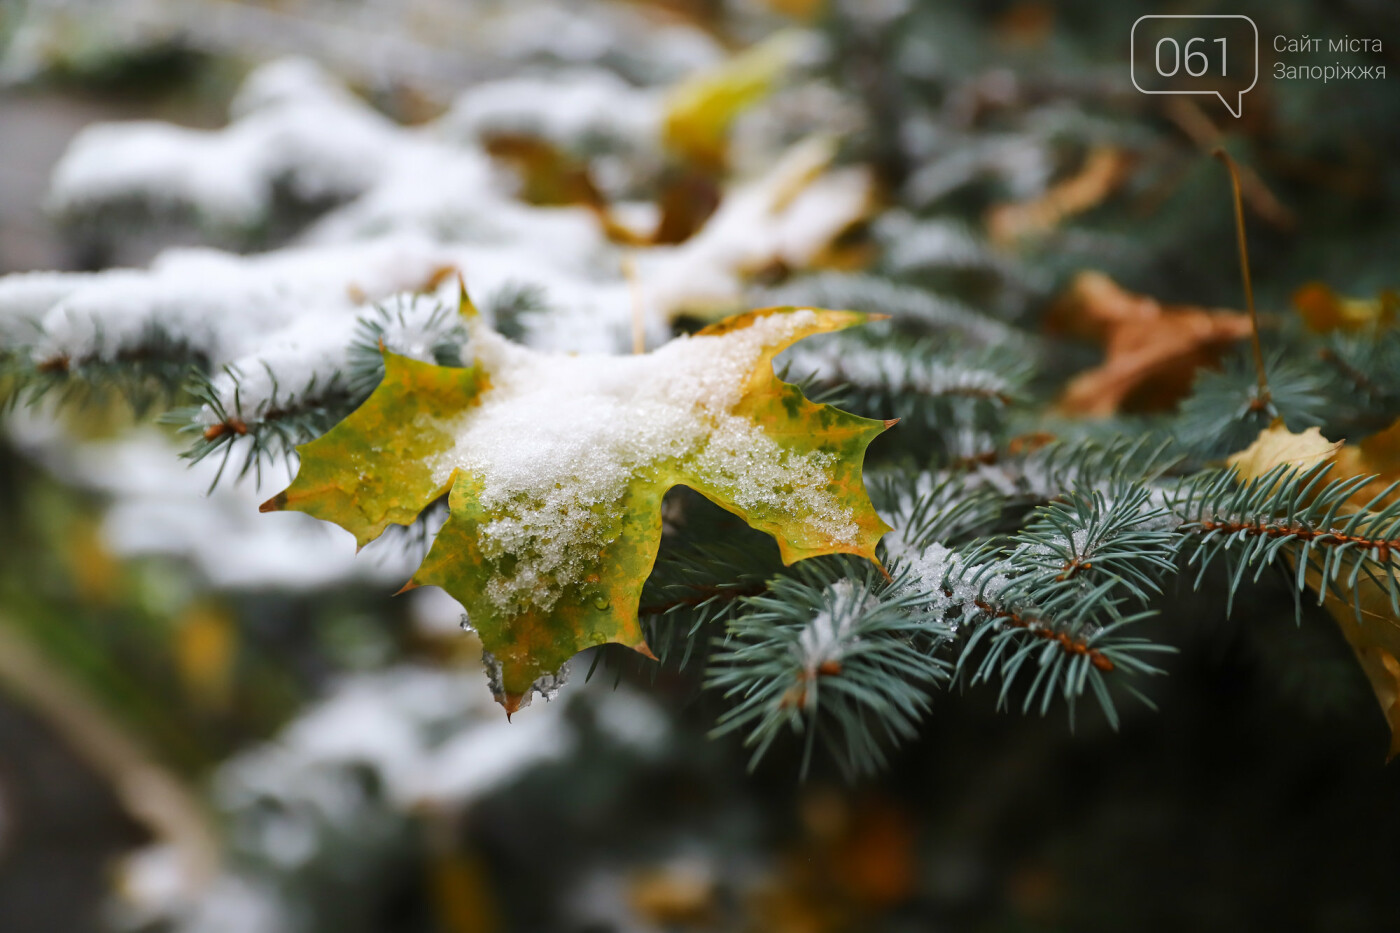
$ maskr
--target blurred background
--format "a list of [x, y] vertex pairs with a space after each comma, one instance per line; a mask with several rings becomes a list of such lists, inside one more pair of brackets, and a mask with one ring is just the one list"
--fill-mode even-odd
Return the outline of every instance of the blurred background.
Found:
[[[41, 408], [0, 414], [0, 932], [120, 930], [641, 933], [645, 931], [1400, 930], [1400, 771], [1382, 764], [1386, 727], [1340, 633], [1329, 623], [1294, 629], [1292, 601], [1264, 594], [1226, 613], [1209, 599], [1153, 634], [1180, 647], [1150, 691], [1159, 711], [1126, 706], [1117, 732], [1099, 716], [999, 714], [993, 690], [941, 694], [921, 732], [879, 776], [850, 782], [823, 760], [799, 781], [800, 743], [783, 744], [752, 774], [737, 737], [706, 737], [724, 703], [700, 687], [701, 672], [582, 657], [566, 690], [507, 721], [480, 677], [480, 649], [454, 602], [433, 590], [389, 598], [413, 565], [392, 546], [354, 556], [337, 530], [256, 513], [282, 475], [209, 489], [218, 459], [189, 465], [173, 439], [122, 401], [98, 399], [59, 418]], [[895, 269], [912, 288], [1032, 329], [1071, 273], [1095, 267], [1167, 301], [1238, 307], [1231, 204], [1208, 150], [1222, 144], [1242, 161], [1260, 305], [1280, 309], [1308, 278], [1365, 296], [1394, 285], [1400, 182], [1400, 8], [1388, 0], [1130, 3], [996, 0], [0, 0], [0, 273], [143, 266], [169, 246], [200, 245], [245, 252], [279, 249], [352, 202], [356, 165], [297, 156], [294, 139], [255, 127], [259, 97], [313, 87], [306, 122], [352, 98], [401, 127], [446, 127], [490, 152], [502, 188], [536, 205], [642, 201], [664, 186], [681, 241], [713, 211], [725, 181], [760, 172], [777, 145], [819, 129], [840, 139], [840, 162], [872, 166], [877, 205], [835, 243], [826, 270]], [[1260, 25], [1260, 79], [1236, 121], [1212, 99], [1137, 95], [1127, 77], [1129, 29], [1143, 13], [1250, 13]], [[697, 156], [680, 183], [643, 128], [651, 96], [780, 36], [798, 42], [783, 80], [735, 119], [714, 165]], [[1335, 57], [1397, 72], [1382, 80], [1274, 81], [1277, 35], [1379, 38], [1377, 50]], [[203, 130], [190, 161], [168, 163], [168, 139], [109, 149], [91, 126], [140, 119]], [[250, 198], [233, 180], [264, 155], [266, 188]], [[754, 287], [781, 287], [790, 271], [775, 262]]]

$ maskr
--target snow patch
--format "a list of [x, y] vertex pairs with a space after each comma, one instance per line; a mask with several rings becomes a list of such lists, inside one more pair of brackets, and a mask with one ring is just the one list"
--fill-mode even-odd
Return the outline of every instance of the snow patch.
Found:
[[859, 532], [852, 516], [825, 488], [832, 455], [786, 452], [753, 423], [732, 413], [762, 353], [816, 320], [811, 309], [759, 318], [750, 326], [718, 336], [682, 336], [647, 355], [615, 356], [546, 354], [519, 346], [483, 329], [472, 338], [476, 362], [489, 374], [491, 385], [478, 404], [444, 427], [456, 441], [433, 465], [435, 482], [444, 482], [458, 469], [480, 482], [479, 501], [497, 517], [482, 528], [482, 552], [489, 560], [513, 554], [519, 562], [513, 575], [492, 580], [488, 597], [503, 610], [516, 612], [526, 605], [550, 609], [566, 585], [578, 581], [592, 562], [588, 558], [608, 543], [608, 520], [633, 480], [672, 463], [703, 478], [714, 491], [747, 510], [779, 507], [805, 517], [812, 532], [835, 542], [851, 543]]

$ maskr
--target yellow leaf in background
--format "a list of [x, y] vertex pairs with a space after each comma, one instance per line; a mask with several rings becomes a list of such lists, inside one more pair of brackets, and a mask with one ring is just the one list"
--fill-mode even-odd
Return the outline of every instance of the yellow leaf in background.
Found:
[[227, 708], [231, 695], [233, 666], [238, 646], [238, 635], [235, 621], [227, 608], [207, 603], [195, 603], [188, 608], [176, 622], [175, 641], [175, 657], [178, 671], [187, 692], [192, 698], [211, 709]]
[[[1290, 432], [1279, 420], [1263, 431], [1250, 446], [1228, 458], [1228, 463], [1245, 479], [1256, 478], [1286, 462], [1301, 471], [1330, 460], [1334, 465], [1330, 478], [1341, 479], [1368, 476], [1375, 478], [1350, 496], [1350, 506], [1359, 508], [1400, 480], [1400, 418], [1387, 428], [1352, 445], [1328, 441], [1315, 426], [1298, 433]], [[1400, 497], [1400, 489], [1373, 504], [1373, 509], [1381, 508]]]
[[717, 171], [727, 163], [729, 130], [736, 118], [746, 109], [767, 96], [796, 57], [800, 38], [792, 32], [781, 32], [738, 54], [715, 68], [698, 72], [681, 81], [671, 90], [665, 106], [663, 134], [666, 145], [682, 157]]
[[987, 218], [988, 233], [994, 242], [1006, 245], [1027, 237], [1040, 236], [1050, 233], [1070, 217], [1087, 211], [1104, 201], [1125, 179], [1131, 163], [1130, 155], [1111, 146], [1099, 146], [1089, 152], [1079, 172], [1048, 188], [1039, 196], [1027, 201], [995, 205], [989, 212]]
[[[1400, 482], [1400, 418], [1386, 429], [1362, 440], [1356, 445], [1348, 445], [1340, 449], [1336, 455], [1337, 475], [1347, 477], [1372, 475], [1376, 477], [1353, 496], [1353, 500], [1360, 505], [1385, 492], [1392, 483]], [[1382, 508], [1400, 496], [1400, 489], [1391, 493], [1372, 508]]]
[[1393, 290], [1382, 291], [1375, 299], [1357, 299], [1340, 296], [1323, 282], [1310, 282], [1294, 291], [1293, 302], [1310, 330], [1322, 333], [1336, 331], [1354, 332], [1392, 326], [1400, 309], [1400, 294]]
[[73, 523], [66, 542], [66, 557], [75, 590], [85, 604], [96, 606], [112, 606], [118, 601], [122, 575], [120, 562], [107, 548], [102, 538], [100, 522], [82, 517]]
[[1289, 464], [1301, 472], [1333, 458], [1342, 447], [1342, 442], [1329, 442], [1315, 426], [1298, 433], [1291, 432], [1279, 419], [1264, 429], [1249, 447], [1230, 456], [1226, 462], [1245, 480], [1260, 478], [1279, 465]]
[[806, 22], [814, 20], [823, 12], [826, 6], [826, 0], [767, 0], [768, 6], [778, 12], [796, 19]]
[[445, 933], [493, 933], [501, 928], [499, 910], [493, 893], [490, 874], [480, 856], [470, 852], [450, 851], [437, 854], [429, 865], [431, 886], [439, 920]]
[[[1334, 465], [1329, 477], [1334, 480], [1376, 473], [1386, 474], [1355, 492], [1349, 499], [1353, 509], [1360, 508], [1400, 476], [1400, 422], [1354, 446], [1325, 440], [1316, 426], [1294, 434], [1276, 420], [1247, 448], [1229, 458], [1229, 464], [1245, 479], [1256, 478], [1285, 463], [1303, 471], [1330, 460]], [[1388, 758], [1400, 752], [1400, 626], [1387, 587], [1362, 573], [1353, 587], [1347, 585], [1344, 574], [1325, 589], [1324, 605], [1352, 647], [1391, 728], [1392, 738]], [[1315, 591], [1323, 590], [1320, 572], [1311, 566], [1306, 573], [1307, 584]], [[1394, 495], [1372, 507], [1383, 507]]]
[[[1325, 600], [1326, 609], [1339, 626], [1355, 654], [1372, 687], [1391, 731], [1391, 742], [1387, 756], [1388, 760], [1400, 753], [1400, 659], [1400, 621], [1395, 616], [1387, 588], [1362, 575], [1358, 580], [1354, 591], [1332, 586]], [[1320, 582], [1318, 571], [1308, 570], [1308, 581], [1315, 590]], [[1360, 622], [1353, 599], [1360, 602]]]
[[763, 175], [728, 189], [723, 195], [716, 210], [692, 236], [675, 247], [640, 251], [637, 258], [642, 293], [659, 314], [671, 320], [682, 313], [711, 321], [743, 307], [746, 283], [756, 278], [779, 278], [790, 272], [814, 268], [821, 262], [841, 259], [843, 247], [869, 217], [875, 202], [874, 180], [867, 168], [855, 165], [833, 166], [838, 146], [833, 138], [816, 136], [795, 144]]

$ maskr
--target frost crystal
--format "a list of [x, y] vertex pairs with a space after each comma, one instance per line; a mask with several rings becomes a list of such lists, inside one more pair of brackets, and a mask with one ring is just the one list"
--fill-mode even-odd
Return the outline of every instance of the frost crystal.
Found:
[[929, 596], [928, 609], [956, 631], [960, 622], [980, 611], [979, 603], [994, 603], [1010, 584], [1011, 565], [1004, 561], [994, 561], [987, 564], [970, 564], [964, 556], [938, 543], [932, 543], [921, 551], [910, 551], [902, 555], [903, 565], [910, 571], [907, 588]]
[[[544, 674], [535, 680], [519, 701], [515, 711], [529, 706], [535, 694], [539, 694], [548, 702], [553, 701], [568, 682], [572, 664], [566, 661], [557, 671]], [[491, 651], [483, 649], [482, 660], [487, 676], [488, 687], [495, 696], [505, 692], [502, 663]], [[463, 619], [464, 628], [468, 627], [467, 618], [464, 614]]]

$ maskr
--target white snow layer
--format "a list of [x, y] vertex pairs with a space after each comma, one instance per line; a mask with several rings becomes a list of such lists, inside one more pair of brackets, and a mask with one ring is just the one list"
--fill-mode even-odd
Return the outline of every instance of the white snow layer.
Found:
[[158, 208], [190, 207], [215, 226], [250, 227], [268, 214], [276, 185], [285, 184], [300, 200], [345, 199], [362, 193], [384, 174], [394, 153], [394, 142], [407, 132], [371, 110], [308, 60], [288, 58], [254, 70], [229, 108], [235, 120], [225, 129], [213, 131], [192, 130], [162, 122], [98, 123], [85, 128], [74, 140], [54, 170], [49, 206], [60, 213], [91, 211], [115, 202], [142, 201]]
[[579, 580], [606, 539], [606, 529], [595, 507], [617, 508], [630, 482], [672, 462], [745, 510], [782, 508], [806, 522], [809, 532], [832, 542], [853, 543], [858, 530], [850, 511], [826, 490], [832, 454], [787, 452], [748, 419], [732, 414], [764, 349], [783, 342], [815, 319], [810, 309], [758, 318], [752, 325], [717, 336], [681, 336], [649, 354], [624, 357], [548, 354], [514, 344], [483, 328], [472, 336], [474, 359], [490, 377], [490, 388], [457, 421], [441, 425], [456, 441], [434, 464], [435, 480], [445, 483], [457, 468], [481, 482], [480, 503], [498, 517], [482, 529], [482, 551], [489, 559], [511, 553], [519, 560], [512, 576], [492, 579], [487, 595], [505, 611], [552, 606], [564, 587]]
[[868, 589], [858, 588], [853, 580], [843, 579], [830, 584], [823, 593], [824, 605], [801, 631], [794, 649], [808, 676], [809, 682], [815, 681], [820, 668], [826, 663], [841, 661], [853, 640], [852, 628], [862, 615], [879, 605], [879, 600]]
[[524, 135], [540, 138], [567, 148], [600, 143], [638, 149], [659, 144], [662, 115], [662, 94], [654, 89], [636, 88], [611, 72], [598, 69], [578, 69], [531, 76], [527, 75], [486, 82], [463, 91], [441, 122], [446, 136], [480, 140], [496, 135]]
[[0, 336], [37, 320], [42, 334], [33, 347], [37, 359], [108, 360], [146, 341], [155, 327], [239, 374], [215, 377], [222, 406], [247, 421], [271, 405], [274, 393], [283, 405], [313, 382], [321, 386], [344, 365], [357, 320], [370, 303], [441, 281], [443, 298], [451, 301], [449, 268], [461, 272], [478, 299], [508, 285], [540, 287], [552, 312], [524, 317], [525, 342], [544, 349], [617, 352], [630, 346], [633, 315], [641, 314], [649, 343], [664, 341], [671, 317], [683, 311], [737, 310], [749, 274], [776, 264], [800, 270], [868, 208], [872, 182], [864, 168], [829, 170], [832, 143], [815, 139], [794, 148], [766, 175], [736, 187], [701, 231], [685, 244], [636, 250], [635, 282], [623, 277], [625, 251], [608, 242], [595, 215], [580, 207], [534, 207], [504, 193], [505, 179], [474, 140], [451, 142], [450, 137], [516, 126], [561, 139], [606, 129], [635, 137], [653, 131], [660, 111], [647, 93], [593, 72], [555, 100], [550, 79], [517, 79], [482, 85], [464, 94], [458, 108], [437, 124], [402, 129], [371, 110], [306, 61], [285, 59], [252, 73], [231, 107], [235, 120], [221, 132], [190, 131], [161, 124], [96, 126], [78, 137], [55, 173], [52, 199], [63, 210], [90, 210], [128, 198], [183, 204], [224, 223], [247, 223], [267, 212], [278, 185], [307, 197], [345, 200], [305, 231], [298, 246], [247, 258], [205, 249], [169, 250], [147, 271], [117, 270], [91, 275], [29, 275], [0, 278]]
[[659, 709], [643, 694], [594, 680], [557, 703], [538, 706], [507, 721], [480, 678], [473, 673], [405, 663], [385, 670], [346, 676], [273, 738], [221, 764], [213, 778], [213, 795], [236, 855], [212, 886], [191, 899], [168, 849], [150, 848], [125, 861], [120, 886], [125, 912], [133, 917], [179, 917], [181, 930], [282, 931], [284, 910], [275, 883], [323, 858], [348, 835], [365, 846], [421, 810], [467, 808], [536, 768], [565, 760], [583, 750], [569, 708], [583, 702], [590, 708], [600, 733], [621, 748], [650, 757], [664, 751], [666, 726]]
[[[533, 206], [511, 196], [509, 181], [480, 146], [479, 136], [518, 129], [567, 145], [598, 133], [637, 147], [659, 131], [658, 94], [582, 66], [561, 79], [522, 77], [476, 85], [440, 121], [406, 129], [382, 117], [306, 60], [278, 61], [255, 70], [235, 98], [228, 127], [211, 133], [156, 124], [98, 125], [77, 138], [55, 173], [51, 200], [60, 211], [95, 211], [133, 199], [195, 211], [215, 225], [247, 225], [267, 216], [280, 189], [309, 201], [340, 201], [283, 250], [246, 257], [204, 248], [167, 250], [146, 269], [116, 269], [98, 273], [31, 273], [0, 277], [0, 340], [25, 347], [35, 361], [110, 362], [161, 334], [210, 361], [217, 406], [204, 410], [205, 425], [219, 421], [215, 408], [249, 423], [345, 370], [359, 323], [403, 295], [432, 288], [429, 298], [455, 305], [457, 271], [480, 303], [507, 288], [536, 287], [549, 312], [520, 315], [524, 343], [539, 351], [590, 353], [591, 357], [540, 356], [532, 364], [555, 388], [545, 396], [522, 389], [510, 404], [557, 424], [561, 437], [587, 424], [600, 453], [579, 460], [577, 504], [615, 493], [620, 476], [657, 460], [643, 450], [689, 451], [695, 465], [744, 507], [759, 506], [778, 474], [815, 489], [820, 464], [793, 462], [740, 421], [726, 416], [722, 378], [703, 381], [715, 400], [704, 411], [706, 440], [682, 424], [696, 397], [646, 401], [625, 380], [668, 367], [693, 374], [706, 341], [680, 340], [655, 359], [598, 357], [631, 349], [634, 318], [640, 316], [648, 345], [664, 344], [676, 313], [740, 310], [748, 275], [775, 264], [801, 270], [868, 208], [871, 182], [864, 168], [830, 170], [831, 142], [813, 139], [790, 150], [767, 174], [737, 184], [699, 234], [680, 246], [625, 249], [610, 242], [590, 210]], [[207, 550], [198, 509], [172, 506], [157, 493], [115, 507], [112, 545], [123, 552], [186, 552], [223, 585], [337, 579], [350, 571], [333, 560], [306, 574], [258, 533], [300, 518], [247, 512], [257, 523], [240, 558]], [[404, 322], [385, 337], [391, 349], [423, 359], [430, 355], [424, 329], [434, 301], [412, 305]], [[497, 451], [535, 449], [515, 426], [502, 434], [483, 422], [477, 436], [503, 478], [523, 458]], [[492, 530], [500, 547], [537, 529], [543, 516], [518, 512]], [[814, 518], [834, 540], [849, 535], [849, 517], [812, 500]], [[209, 507], [233, 512], [255, 504], [250, 489], [212, 498]], [[203, 491], [215, 466], [203, 464], [190, 474], [172, 455], [169, 465]], [[615, 414], [646, 407], [647, 418], [584, 416], [589, 401]], [[534, 582], [520, 578], [499, 595], [504, 601], [536, 591]], [[651, 422], [652, 416], [668, 419], [626, 439], [616, 434]], [[231, 528], [236, 520], [223, 514], [202, 527]], [[539, 569], [557, 571], [556, 556], [541, 555]], [[559, 372], [583, 379], [559, 391]], [[636, 258], [634, 276], [623, 275], [626, 257]], [[154, 454], [140, 470], [157, 470]]]

